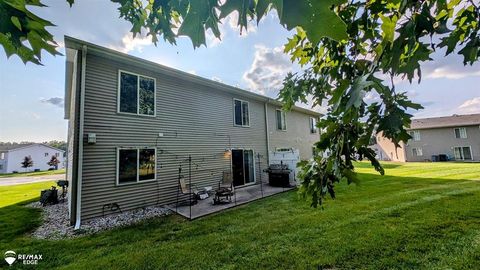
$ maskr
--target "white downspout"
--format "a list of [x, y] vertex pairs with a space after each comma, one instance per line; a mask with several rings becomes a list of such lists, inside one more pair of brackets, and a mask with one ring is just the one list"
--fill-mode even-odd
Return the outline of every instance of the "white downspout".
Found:
[[83, 44], [82, 49], [82, 55], [81, 78], [80, 96], [79, 125], [79, 137], [78, 160], [77, 187], [76, 220], [74, 230], [80, 229], [81, 223], [81, 190], [82, 186], [83, 158], [84, 124], [84, 110], [85, 88], [85, 82], [86, 62], [87, 46]]
[[268, 116], [268, 105], [269, 99], [267, 99], [267, 100], [264, 104], [265, 117], [265, 121], [266, 139], [266, 145], [267, 151], [266, 155], [267, 161], [267, 166], [269, 166], [269, 154], [270, 150], [269, 141], [269, 133]]

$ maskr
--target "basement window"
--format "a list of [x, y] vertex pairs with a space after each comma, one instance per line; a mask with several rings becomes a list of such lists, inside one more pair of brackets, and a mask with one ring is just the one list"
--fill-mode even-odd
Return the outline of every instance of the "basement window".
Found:
[[119, 148], [117, 152], [117, 185], [141, 182], [143, 181], [156, 180], [156, 148]]
[[154, 78], [152, 78], [124, 71], [119, 71], [118, 108], [118, 112], [138, 115], [155, 116], [155, 86], [156, 82]]
[[247, 101], [237, 100], [239, 99], [234, 99], [234, 125], [237, 126], [248, 127], [250, 126], [249, 121], [250, 123], [249, 110], [249, 104]]
[[285, 111], [283, 111], [279, 109], [277, 109], [276, 112], [277, 125], [277, 129], [280, 130], [285, 131], [287, 129], [286, 122], [286, 115]]

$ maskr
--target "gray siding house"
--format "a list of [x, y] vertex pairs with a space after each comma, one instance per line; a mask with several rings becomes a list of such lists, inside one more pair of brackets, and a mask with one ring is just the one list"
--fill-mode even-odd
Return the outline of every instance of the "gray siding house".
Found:
[[313, 111], [297, 107], [288, 112], [281, 112], [281, 103], [270, 98], [170, 68], [142, 59], [69, 37], [65, 37], [66, 51], [66, 70], [65, 117], [68, 121], [68, 156], [67, 177], [71, 184], [69, 203], [71, 223], [78, 227], [84, 220], [102, 215], [103, 205], [115, 203], [127, 210], [157, 204], [169, 204], [175, 202], [178, 184], [179, 167], [188, 167], [186, 160], [190, 155], [194, 163], [192, 182], [199, 187], [216, 185], [221, 178], [223, 171], [232, 171], [235, 185], [239, 187], [255, 184], [268, 166], [268, 153], [278, 148], [290, 148], [299, 149], [302, 160], [312, 157], [312, 147], [319, 137], [315, 124], [320, 114]]
[[400, 149], [396, 149], [391, 142], [380, 134], [377, 134], [377, 154], [380, 159], [403, 162], [408, 161], [428, 161], [432, 160], [432, 156], [446, 155], [449, 160], [464, 161], [480, 161], [480, 114], [471, 114], [469, 115], [456, 115], [444, 117], [417, 119], [412, 120], [411, 126], [407, 130], [413, 138], [406, 144], [402, 144]]

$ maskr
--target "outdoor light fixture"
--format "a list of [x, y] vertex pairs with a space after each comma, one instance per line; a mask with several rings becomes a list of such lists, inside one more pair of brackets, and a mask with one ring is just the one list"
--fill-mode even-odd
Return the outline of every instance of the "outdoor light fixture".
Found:
[[87, 140], [88, 144], [95, 144], [96, 142], [96, 134], [94, 133], [88, 133]]
[[224, 157], [230, 157], [231, 153], [231, 149], [226, 148], [224, 152]]

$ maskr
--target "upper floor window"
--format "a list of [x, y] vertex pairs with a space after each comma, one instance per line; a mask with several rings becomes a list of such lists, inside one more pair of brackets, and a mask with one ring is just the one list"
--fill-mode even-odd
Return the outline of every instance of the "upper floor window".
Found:
[[309, 124], [310, 122], [310, 132], [312, 133], [316, 133], [317, 131], [317, 119], [313, 117], [310, 117]]
[[118, 106], [118, 112], [142, 115], [155, 116], [155, 79], [153, 78], [147, 77], [124, 71], [119, 71], [119, 89], [118, 93], [119, 97]]
[[466, 128], [456, 128], [454, 129], [455, 137], [456, 138], [467, 138], [467, 135]]
[[413, 140], [414, 141], [419, 141], [421, 140], [420, 131], [416, 130], [414, 131], [410, 131], [409, 133]]
[[286, 124], [286, 112], [282, 110], [278, 109], [276, 110], [277, 128], [278, 130], [282, 130], [285, 131], [287, 129]]
[[249, 104], [247, 101], [237, 100], [239, 99], [234, 99], [234, 124], [237, 126], [241, 126], [248, 127], [250, 126], [249, 121], [250, 120], [249, 113]]

